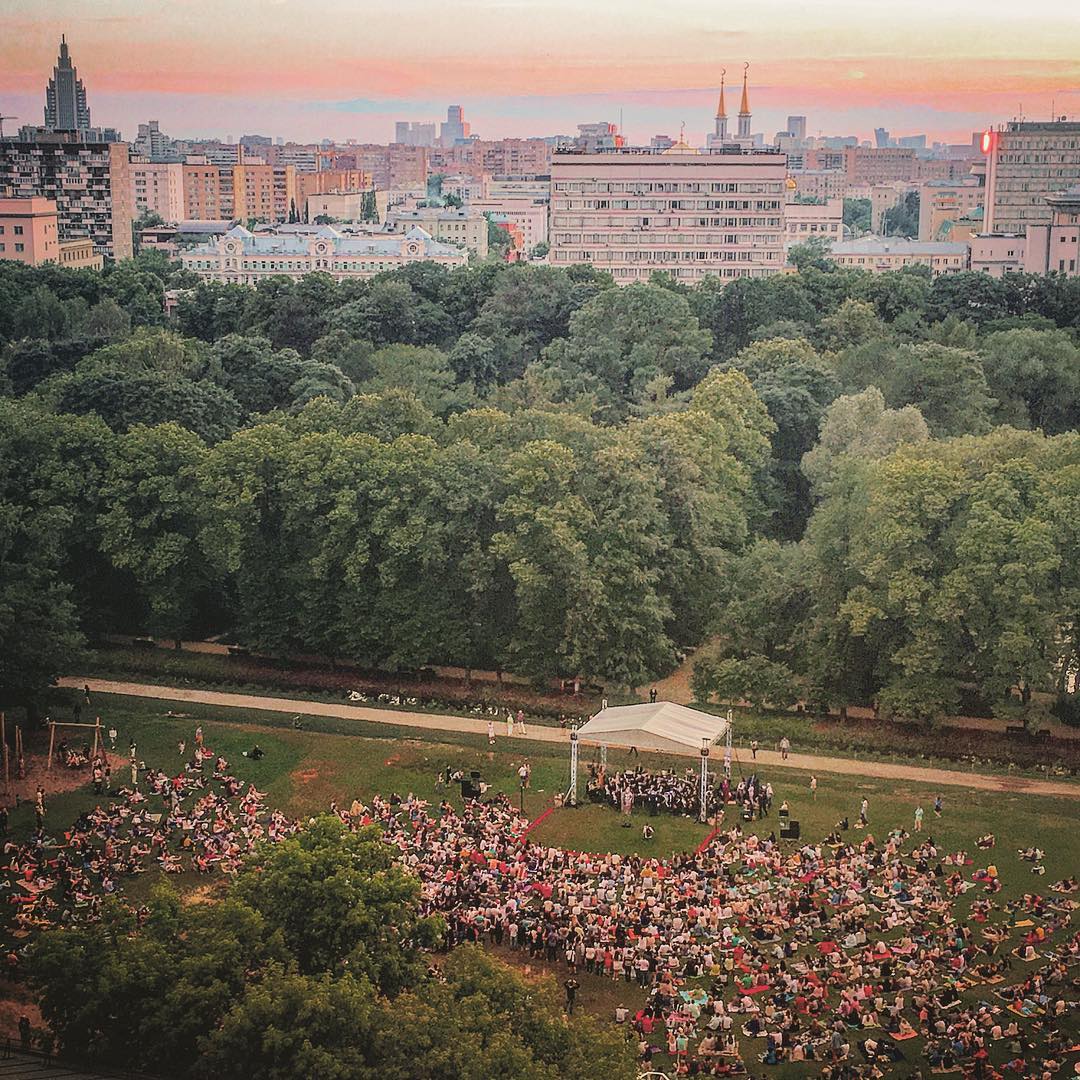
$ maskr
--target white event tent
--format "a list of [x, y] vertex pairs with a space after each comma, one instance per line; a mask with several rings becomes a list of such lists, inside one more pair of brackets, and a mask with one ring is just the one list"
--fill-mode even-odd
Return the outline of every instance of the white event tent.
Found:
[[604, 708], [576, 731], [580, 740], [607, 746], [635, 747], [640, 750], [656, 750], [680, 753], [700, 751], [703, 745], [710, 745], [725, 737], [730, 723], [727, 718], [706, 713], [672, 702], [656, 702]]

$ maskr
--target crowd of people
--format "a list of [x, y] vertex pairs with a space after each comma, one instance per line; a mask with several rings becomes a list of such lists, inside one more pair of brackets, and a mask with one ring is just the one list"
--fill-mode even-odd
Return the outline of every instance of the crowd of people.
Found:
[[[643, 1005], [616, 1010], [645, 1063], [667, 1053], [666, 1071], [693, 1076], [743, 1075], [786, 1062], [813, 1061], [830, 1080], [966, 1070], [976, 1077], [1000, 1076], [1004, 1060], [1014, 1076], [1051, 1077], [1068, 1058], [1080, 985], [1080, 935], [1071, 926], [1075, 879], [1056, 881], [1048, 892], [1001, 904], [999, 868], [992, 861], [977, 869], [966, 851], [941, 851], [930, 834], [834, 832], [822, 842], [786, 843], [731, 825], [702, 850], [669, 858], [576, 852], [529, 842], [528, 821], [506, 796], [433, 806], [411, 794], [330, 808], [352, 829], [374, 824], [421, 883], [424, 913], [441, 912], [447, 923], [447, 947], [467, 940], [505, 947], [532, 961], [565, 966], [567, 1006], [572, 1008], [583, 973], [620, 984]], [[266, 805], [264, 794], [237, 778], [228, 761], [204, 746], [200, 730], [191, 756], [174, 776], [152, 768], [58, 836], [40, 827], [27, 842], [6, 843], [4, 887], [16, 909], [9, 967], [17, 966], [19, 941], [38, 927], [96, 915], [102, 897], [119, 889], [122, 878], [157, 865], [166, 872], [234, 873], [257, 842], [291, 835], [300, 825]], [[666, 809], [694, 788], [690, 777], [634, 771], [611, 774], [602, 787]], [[756, 781], [732, 792], [732, 801], [760, 803], [768, 787]], [[918, 1055], [907, 1041], [922, 1038]]]
[[[674, 770], [649, 771], [641, 763], [632, 769], [610, 772], [601, 764], [592, 761], [588, 767], [586, 794], [591, 802], [609, 804], [628, 815], [637, 807], [654, 816], [664, 812], [697, 818], [700, 814], [700, 774], [689, 767], [681, 773]], [[711, 818], [733, 803], [746, 821], [765, 818], [769, 813], [774, 800], [773, 786], [755, 772], [734, 782], [726, 772], [718, 781], [709, 785], [707, 815]]]

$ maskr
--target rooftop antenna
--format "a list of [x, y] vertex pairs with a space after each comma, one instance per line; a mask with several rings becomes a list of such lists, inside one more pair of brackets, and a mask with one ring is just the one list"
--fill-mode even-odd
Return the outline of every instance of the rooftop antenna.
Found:
[[13, 115], [0, 115], [0, 139], [4, 138], [3, 127], [3, 122], [6, 120], [11, 120], [19, 118]]

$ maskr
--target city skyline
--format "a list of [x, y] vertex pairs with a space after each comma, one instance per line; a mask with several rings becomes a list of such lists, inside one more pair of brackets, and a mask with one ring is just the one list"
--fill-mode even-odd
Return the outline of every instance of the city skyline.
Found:
[[[729, 81], [750, 60], [754, 129], [771, 138], [791, 113], [808, 115], [808, 134], [851, 135], [870, 140], [875, 126], [949, 142], [968, 141], [971, 132], [1022, 114], [1034, 119], [1080, 115], [1080, 20], [1052, 0], [1031, 0], [1021, 20], [1010, 3], [918, 0], [906, 6], [902, 27], [884, 6], [869, 11], [848, 0], [829, 0], [811, 12], [783, 0], [755, 4], [752, 14], [724, 11], [722, 27], [714, 6], [690, 0], [660, 10], [642, 0], [620, 5], [601, 0], [584, 13], [565, 0], [537, 7], [522, 0], [467, 0], [450, 11], [418, 0], [404, 0], [391, 11], [361, 11], [348, 0], [321, 0], [302, 21], [281, 0], [237, 0], [212, 6], [205, 0], [173, 6], [154, 0], [57, 1], [47, 7], [24, 0], [0, 0], [7, 32], [0, 46], [0, 110], [24, 124], [40, 124], [43, 93], [64, 33], [99, 122], [132, 134], [138, 122], [154, 117], [174, 137], [221, 137], [255, 132], [308, 142], [324, 137], [388, 143], [397, 120], [439, 121], [449, 102], [462, 104], [476, 134], [492, 138], [572, 133], [577, 123], [600, 119], [620, 122], [632, 143], [685, 126], [690, 140], [701, 143], [710, 127], [721, 68], [727, 67]], [[914, 33], [922, 18], [935, 32]]]

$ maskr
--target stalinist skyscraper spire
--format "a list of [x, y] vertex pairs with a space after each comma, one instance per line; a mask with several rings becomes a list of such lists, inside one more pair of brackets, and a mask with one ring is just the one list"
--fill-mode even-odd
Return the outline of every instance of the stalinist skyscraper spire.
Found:
[[715, 120], [715, 136], [717, 140], [722, 142], [727, 139], [727, 117], [724, 92], [725, 84], [726, 69], [722, 69], [719, 100]]
[[44, 111], [45, 127], [52, 130], [85, 130], [90, 128], [90, 112], [87, 102], [85, 89], [71, 61], [66, 40], [62, 35], [59, 54], [52, 78], [46, 87], [46, 102]]
[[748, 77], [749, 61], [744, 66], [744, 74], [741, 104], [738, 116], [738, 139], [747, 139], [751, 138], [751, 114], [748, 96]]

